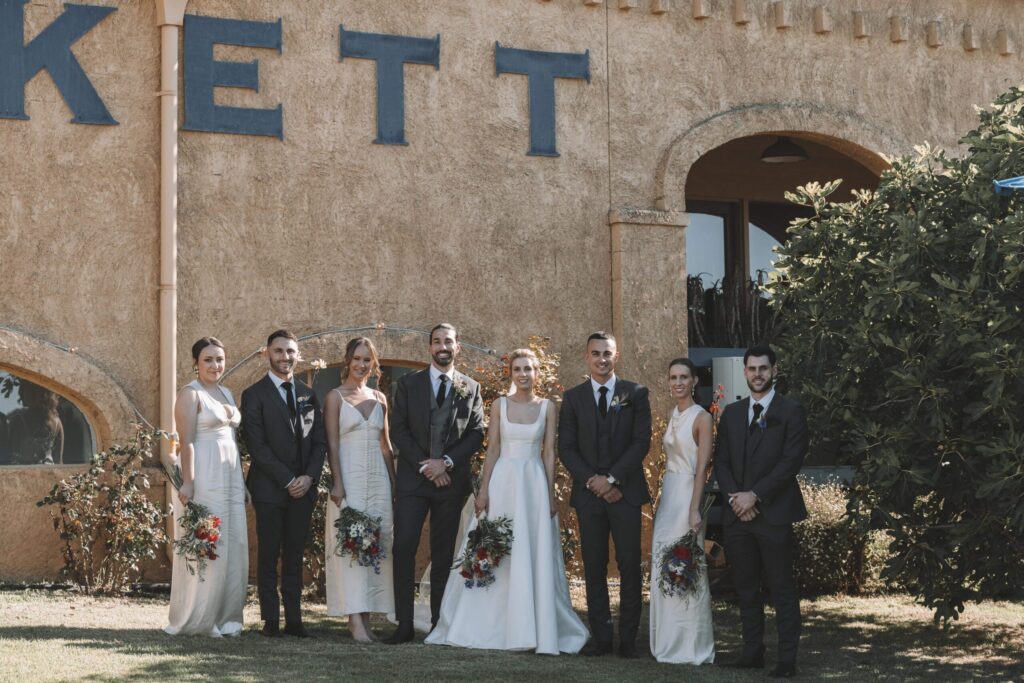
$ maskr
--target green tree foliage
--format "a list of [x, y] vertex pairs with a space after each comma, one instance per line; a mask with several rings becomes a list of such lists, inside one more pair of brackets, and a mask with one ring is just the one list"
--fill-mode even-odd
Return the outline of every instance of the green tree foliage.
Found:
[[980, 115], [980, 126], [962, 139], [968, 154], [956, 159], [924, 146], [915, 157], [895, 160], [875, 193], [861, 192], [850, 203], [829, 203], [826, 198], [840, 182], [808, 185], [787, 198], [815, 210], [814, 217], [793, 222], [780, 264], [780, 277], [768, 286], [784, 326], [777, 341], [790, 385], [808, 407], [817, 448], [830, 450], [857, 467], [850, 507], [855, 522], [883, 524], [893, 540], [885, 578], [908, 588], [945, 623], [962, 612], [966, 601], [1020, 594], [1024, 583], [1024, 320], [1024, 195], [998, 197], [992, 180], [1024, 175], [1024, 91], [1014, 88]]

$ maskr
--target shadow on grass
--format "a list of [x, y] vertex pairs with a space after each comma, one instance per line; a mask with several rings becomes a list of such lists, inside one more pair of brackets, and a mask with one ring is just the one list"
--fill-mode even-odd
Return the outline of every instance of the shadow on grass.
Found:
[[[421, 645], [390, 646], [357, 644], [349, 637], [344, 620], [308, 612], [307, 626], [316, 639], [264, 639], [252, 625], [240, 638], [213, 639], [195, 636], [169, 636], [157, 629], [102, 627], [14, 626], [0, 627], [0, 639], [30, 647], [43, 641], [59, 641], [72, 656], [75, 649], [108, 651], [124, 660], [109, 673], [82, 672], [79, 680], [103, 682], [145, 677], [161, 680], [209, 679], [228, 682], [279, 679], [295, 681], [404, 680], [431, 678], [440, 681], [514, 680], [518, 682], [547, 681], [559, 678], [598, 681], [663, 680], [754, 681], [765, 675], [713, 666], [695, 668], [658, 664], [648, 656], [632, 661], [610, 656], [596, 659], [567, 655], [556, 657]], [[1024, 668], [1019, 653], [1024, 640], [1024, 627], [959, 625], [946, 633], [926, 622], [854, 608], [846, 612], [834, 603], [824, 608], [806, 600], [799, 667], [803, 679], [889, 680], [962, 680], [995, 677], [1005, 680], [1024, 677]], [[739, 625], [736, 607], [719, 601], [714, 606], [718, 661], [729, 662], [739, 650]], [[769, 667], [773, 662], [775, 633], [772, 612], [768, 614]], [[638, 644], [646, 654], [647, 619], [645, 614]], [[375, 620], [378, 635], [389, 633], [390, 626]]]

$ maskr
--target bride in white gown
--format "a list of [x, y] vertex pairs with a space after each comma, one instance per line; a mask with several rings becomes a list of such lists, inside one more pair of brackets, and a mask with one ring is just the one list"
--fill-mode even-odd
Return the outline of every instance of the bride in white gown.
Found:
[[554, 404], [532, 394], [538, 362], [534, 352], [521, 348], [510, 355], [511, 373], [515, 388], [514, 397], [503, 397], [493, 404], [488, 435], [488, 448], [480, 490], [475, 502], [477, 514], [486, 514], [491, 518], [507, 517], [512, 520], [513, 538], [510, 554], [495, 570], [495, 582], [487, 588], [467, 588], [457, 568], [451, 571], [444, 594], [439, 621], [425, 642], [475, 648], [509, 650], [533, 650], [543, 654], [577, 653], [587, 641], [589, 633], [571, 606], [561, 547], [558, 520], [554, 513], [554, 451], [556, 420]]
[[663, 547], [677, 540], [692, 529], [698, 529], [699, 541], [704, 540], [704, 521], [700, 516], [700, 506], [712, 445], [712, 416], [693, 401], [692, 394], [697, 382], [695, 366], [688, 358], [671, 360], [669, 371], [669, 390], [678, 403], [672, 410], [663, 443], [667, 459], [661, 494], [656, 515], [652, 543], [652, 572], [650, 606], [650, 652], [659, 662], [697, 664], [713, 663], [715, 654], [710, 597], [706, 568], [698, 580], [696, 593], [685, 598], [664, 596], [657, 585], [658, 563]]

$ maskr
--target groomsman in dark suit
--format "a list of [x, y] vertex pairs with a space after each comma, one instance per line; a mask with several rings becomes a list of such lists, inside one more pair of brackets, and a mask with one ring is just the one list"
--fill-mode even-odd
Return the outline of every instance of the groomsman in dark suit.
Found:
[[430, 515], [431, 589], [431, 624], [436, 625], [447, 580], [453, 559], [462, 509], [471, 488], [471, 460], [483, 443], [483, 405], [478, 382], [455, 370], [454, 363], [460, 349], [456, 329], [448, 323], [442, 323], [431, 329], [429, 345], [431, 363], [426, 369], [403, 376], [398, 382], [390, 418], [390, 435], [397, 450], [396, 499], [394, 519], [393, 572], [397, 628], [386, 641], [389, 645], [413, 641], [413, 625], [416, 555], [424, 521]]
[[723, 410], [714, 459], [717, 481], [729, 500], [723, 511], [726, 553], [739, 599], [743, 632], [743, 651], [735, 666], [743, 668], [764, 668], [764, 608], [761, 590], [762, 572], [766, 580], [775, 609], [778, 634], [778, 663], [770, 677], [793, 677], [796, 672], [796, 659], [801, 623], [798, 592], [793, 569], [794, 540], [793, 524], [808, 517], [796, 478], [808, 449], [808, 434], [804, 409], [796, 402], [776, 392], [774, 382], [777, 372], [775, 352], [769, 346], [754, 346], [744, 354], [744, 375], [751, 393], [748, 399], [730, 404]]
[[607, 567], [609, 559], [609, 533], [614, 542], [620, 578], [620, 655], [627, 658], [636, 657], [635, 642], [640, 621], [642, 600], [641, 549], [641, 507], [651, 501], [643, 470], [643, 461], [649, 450], [651, 431], [651, 415], [648, 388], [617, 377], [614, 371], [618, 356], [615, 338], [607, 332], [595, 332], [587, 339], [586, 358], [592, 377], [565, 393], [559, 417], [559, 456], [573, 477], [570, 503], [577, 512], [585, 574], [588, 615], [593, 640], [581, 651], [586, 656], [599, 656], [612, 652], [613, 634], [607, 580]]
[[283, 633], [299, 637], [309, 637], [302, 623], [300, 601], [302, 586], [303, 557], [327, 446], [324, 423], [317, 397], [308, 386], [294, 378], [293, 372], [299, 357], [297, 339], [290, 331], [279, 330], [272, 333], [267, 340], [269, 373], [242, 393], [243, 428], [246, 445], [252, 460], [246, 481], [256, 514], [258, 547], [258, 589], [263, 627], [262, 634], [269, 637], [279, 636], [280, 601], [278, 595], [278, 560], [281, 564], [280, 597], [284, 604], [286, 624]]

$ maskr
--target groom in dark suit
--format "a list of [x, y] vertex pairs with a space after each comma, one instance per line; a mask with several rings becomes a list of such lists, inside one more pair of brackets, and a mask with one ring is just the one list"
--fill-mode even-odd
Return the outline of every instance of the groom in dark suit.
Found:
[[577, 512], [585, 574], [588, 614], [593, 639], [581, 652], [587, 656], [599, 656], [612, 652], [613, 634], [607, 580], [607, 567], [609, 559], [609, 532], [614, 542], [620, 578], [620, 655], [627, 658], [635, 657], [635, 642], [640, 621], [642, 598], [641, 551], [641, 507], [651, 501], [643, 470], [643, 461], [648, 452], [651, 434], [651, 414], [647, 387], [615, 377], [614, 370], [618, 355], [614, 336], [605, 332], [595, 332], [588, 337], [586, 358], [591, 374], [591, 378], [565, 393], [559, 420], [559, 455], [574, 479], [570, 502]]
[[714, 463], [719, 487], [729, 500], [723, 511], [726, 551], [739, 599], [744, 647], [736, 666], [743, 668], [764, 668], [764, 609], [761, 593], [761, 578], [764, 573], [775, 606], [778, 637], [778, 663], [770, 677], [791, 677], [795, 675], [797, 650], [801, 624], [798, 593], [793, 568], [794, 539], [793, 524], [808, 517], [796, 478], [808, 449], [808, 434], [804, 409], [798, 403], [774, 391], [777, 356], [769, 346], [754, 346], [744, 354], [744, 375], [751, 393], [749, 399], [732, 403], [724, 409], [719, 427]]
[[269, 637], [279, 637], [278, 559], [281, 563], [281, 590], [286, 622], [284, 634], [308, 638], [301, 619], [300, 597], [302, 586], [303, 556], [327, 445], [322, 413], [316, 396], [309, 387], [294, 378], [293, 373], [298, 357], [297, 337], [286, 329], [272, 332], [267, 341], [267, 354], [270, 366], [269, 373], [242, 393], [243, 428], [246, 445], [252, 460], [246, 481], [256, 514], [258, 546], [258, 586], [261, 614], [264, 624], [262, 634]]
[[431, 364], [426, 369], [403, 376], [398, 382], [390, 418], [390, 435], [399, 456], [398, 460], [394, 522], [393, 573], [397, 629], [386, 641], [389, 645], [413, 641], [413, 623], [416, 555], [424, 521], [430, 514], [431, 588], [431, 623], [436, 626], [445, 587], [453, 559], [462, 509], [471, 488], [471, 460], [483, 443], [483, 406], [479, 384], [453, 367], [460, 349], [456, 330], [451, 324], [441, 323], [430, 331]]

